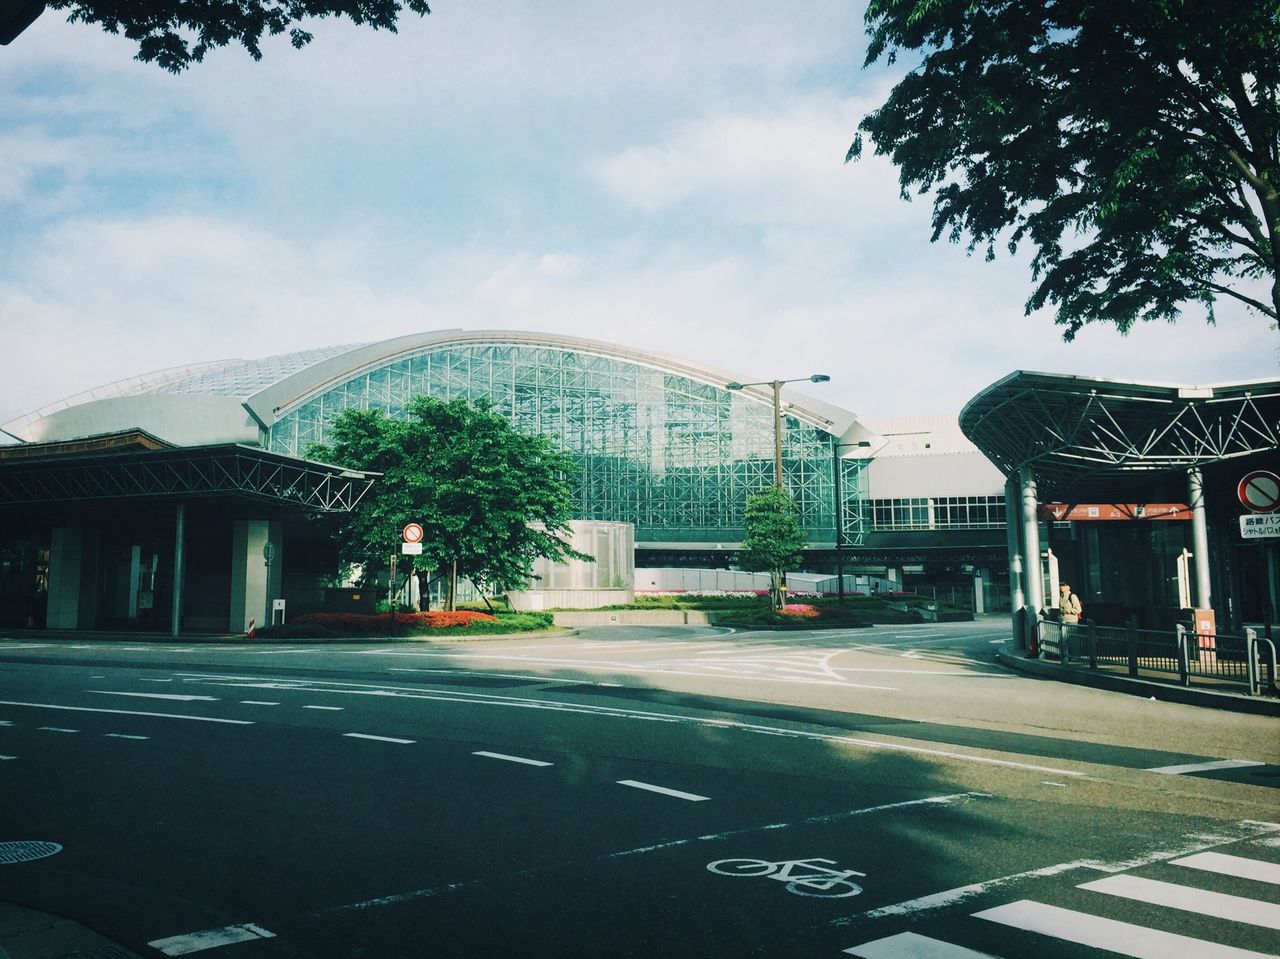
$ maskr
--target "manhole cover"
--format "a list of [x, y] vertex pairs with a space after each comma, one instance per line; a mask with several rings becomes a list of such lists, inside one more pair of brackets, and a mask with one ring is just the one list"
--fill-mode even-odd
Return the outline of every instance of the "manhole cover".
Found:
[[0, 842], [0, 864], [8, 864], [35, 860], [51, 856], [61, 851], [63, 847], [58, 843], [46, 841], [12, 841], [8, 842]]

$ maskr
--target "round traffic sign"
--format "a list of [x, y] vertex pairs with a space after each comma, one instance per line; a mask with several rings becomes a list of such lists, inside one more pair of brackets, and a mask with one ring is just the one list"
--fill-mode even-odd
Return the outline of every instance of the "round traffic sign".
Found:
[[1238, 484], [1237, 493], [1240, 503], [1251, 511], [1259, 513], [1270, 513], [1280, 509], [1280, 476], [1266, 470], [1255, 470], [1245, 475]]
[[410, 523], [403, 528], [403, 538], [406, 543], [416, 543], [421, 542], [424, 534], [423, 527], [416, 523]]

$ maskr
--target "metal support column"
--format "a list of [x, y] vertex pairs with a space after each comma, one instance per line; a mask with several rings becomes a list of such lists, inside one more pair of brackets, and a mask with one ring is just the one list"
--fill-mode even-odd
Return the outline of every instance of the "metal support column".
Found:
[[173, 566], [172, 610], [171, 636], [179, 637], [182, 611], [182, 599], [185, 568], [185, 503], [177, 502], [175, 512], [175, 540]]
[[836, 568], [838, 580], [838, 604], [844, 606], [845, 597], [843, 563], [843, 512], [842, 463], [839, 456], [840, 443], [835, 442], [832, 449], [833, 453], [834, 517]]
[[1208, 539], [1202, 472], [1199, 467], [1193, 467], [1187, 470], [1188, 492], [1188, 502], [1192, 515], [1192, 547], [1195, 575], [1194, 601], [1197, 609], [1211, 609], [1210, 571]]
[[1018, 648], [1026, 648], [1026, 632], [1023, 625], [1025, 600], [1024, 581], [1020, 539], [1020, 515], [1018, 503], [1017, 484], [1013, 478], [1008, 478], [1005, 485], [1006, 522], [1009, 574], [1011, 616], [1013, 636]]
[[1026, 629], [1029, 635], [1035, 630], [1038, 617], [1045, 604], [1040, 556], [1039, 520], [1037, 514], [1037, 484], [1029, 466], [1023, 466], [1019, 472], [1020, 514], [1021, 520], [1021, 538], [1025, 596], [1027, 612]]

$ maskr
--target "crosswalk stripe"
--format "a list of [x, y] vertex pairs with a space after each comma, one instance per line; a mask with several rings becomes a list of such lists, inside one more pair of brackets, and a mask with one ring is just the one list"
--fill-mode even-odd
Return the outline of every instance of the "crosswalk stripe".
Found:
[[1020, 900], [973, 914], [974, 916], [1012, 927], [1140, 959], [1168, 959], [1172, 956], [1193, 956], [1197, 959], [1276, 959], [1270, 955], [1206, 940], [1202, 940], [1027, 900]]
[[1261, 861], [1214, 852], [1204, 852], [1174, 860], [1171, 864], [1207, 871], [1238, 878], [1250, 879], [1280, 885], [1280, 864]]
[[847, 954], [865, 959], [998, 959], [991, 955], [943, 941], [933, 939], [909, 932], [903, 933], [866, 943], [842, 951]]
[[1280, 905], [1130, 875], [1116, 875], [1078, 885], [1078, 888], [1147, 903], [1272, 929], [1280, 930]]

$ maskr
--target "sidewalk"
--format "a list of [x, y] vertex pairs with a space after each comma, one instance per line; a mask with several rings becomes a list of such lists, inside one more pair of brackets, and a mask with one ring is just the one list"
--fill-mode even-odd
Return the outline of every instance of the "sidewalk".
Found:
[[1280, 699], [1270, 696], [1250, 696], [1245, 693], [1202, 687], [1185, 687], [1173, 682], [1131, 677], [1125, 674], [1066, 666], [1056, 662], [1030, 657], [1026, 650], [1015, 648], [1010, 644], [998, 648], [997, 657], [1001, 664], [1023, 673], [1070, 683], [1165, 701], [1245, 713], [1280, 717]]
[[6, 903], [0, 902], [0, 959], [142, 959], [137, 954], [114, 943], [102, 936], [73, 921]]

